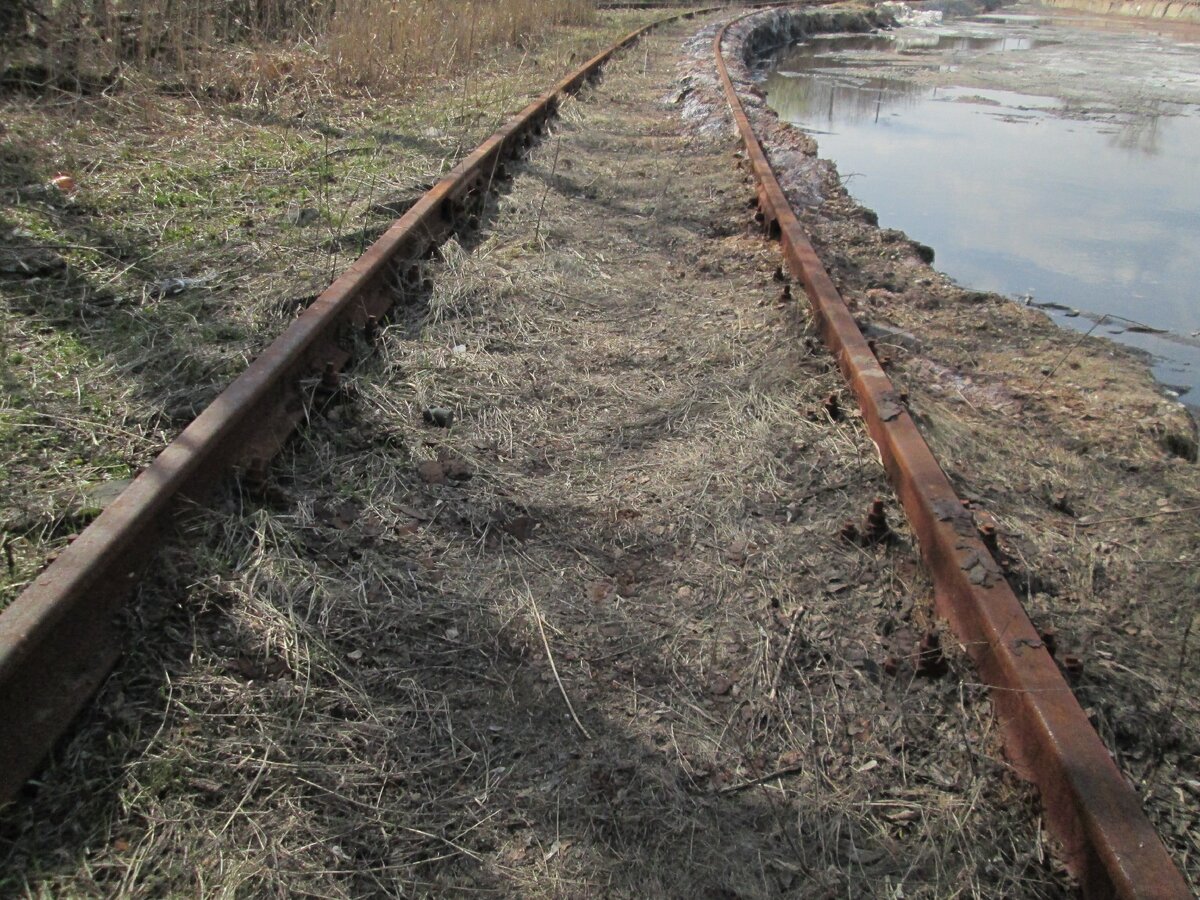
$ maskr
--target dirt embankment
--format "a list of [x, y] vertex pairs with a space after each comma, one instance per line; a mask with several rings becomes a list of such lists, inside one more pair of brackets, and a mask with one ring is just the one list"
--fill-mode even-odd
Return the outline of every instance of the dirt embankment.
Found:
[[1134, 0], [1041, 0], [1045, 5], [1058, 8], [1075, 9], [1100, 14], [1150, 18], [1194, 22], [1200, 22], [1200, 4], [1189, 0], [1154, 0], [1154, 2], [1134, 2]]
[[[934, 252], [898, 231], [878, 228], [876, 215], [848, 195], [833, 163], [819, 159], [815, 140], [779, 121], [762, 100], [754, 75], [766, 52], [807, 33], [834, 29], [863, 31], [879, 22], [875, 15], [773, 11], [751, 18], [734, 29], [728, 51], [751, 115], [807, 232], [864, 330], [879, 341], [896, 385], [909, 393], [914, 416], [962, 497], [998, 520], [1001, 556], [1010, 580], [1038, 625], [1056, 634], [1059, 654], [1078, 655], [1085, 663], [1072, 685], [1122, 767], [1143, 794], [1149, 813], [1194, 886], [1200, 883], [1200, 676], [1194, 653], [1200, 614], [1196, 538], [1200, 531], [1200, 484], [1195, 423], [1178, 403], [1163, 398], [1142, 360], [1116, 345], [1062, 331], [1045, 318], [1000, 296], [966, 289], [932, 268]], [[719, 115], [721, 100], [698, 76], [690, 101], [693, 120], [703, 122], [705, 105]]]

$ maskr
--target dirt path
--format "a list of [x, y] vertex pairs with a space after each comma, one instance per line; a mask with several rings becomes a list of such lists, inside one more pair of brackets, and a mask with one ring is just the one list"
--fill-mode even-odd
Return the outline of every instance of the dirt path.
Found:
[[[752, 231], [731, 135], [688, 135], [670, 101], [684, 30], [654, 36], [612, 67], [602, 86], [564, 108], [564, 118], [503, 194], [474, 246], [451, 245], [430, 270], [432, 296], [382, 335], [380, 353], [293, 446], [265, 497], [232, 496], [220, 510], [196, 512], [185, 531], [207, 549], [198, 561], [178, 550], [140, 607], [140, 642], [5, 840], [5, 891], [74, 895], [458, 895], [772, 897], [1064, 897], [1068, 883], [1042, 847], [1034, 797], [1006, 771], [985, 696], [960, 658], [948, 651], [944, 677], [918, 676], [911, 655], [925, 629], [930, 590], [904, 532], [869, 547], [842, 540], [839, 530], [890, 491], [836, 373], [774, 275], [777, 254]], [[829, 393], [842, 398], [837, 422], [823, 407]]]

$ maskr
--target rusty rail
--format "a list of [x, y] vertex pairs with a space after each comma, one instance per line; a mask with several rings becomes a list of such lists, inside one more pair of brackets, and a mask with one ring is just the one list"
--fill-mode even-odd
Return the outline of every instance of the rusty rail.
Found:
[[264, 477], [267, 465], [306, 414], [313, 400], [336, 390], [339, 373], [353, 360], [355, 348], [371, 340], [378, 323], [394, 304], [420, 288], [419, 261], [432, 255], [440, 243], [462, 226], [474, 224], [483, 197], [495, 179], [504, 178], [504, 165], [530, 145], [563, 98], [576, 92], [616, 53], [659, 25], [712, 10], [698, 9], [675, 14], [633, 31], [562, 79], [486, 140], [429, 191], [346, 271], [160, 454], [136, 480], [0, 614], [0, 804], [12, 799], [115, 665], [125, 640], [119, 617], [154, 550], [167, 533], [182, 498], [200, 499], [231, 469], [250, 481]]
[[893, 486], [920, 543], [921, 555], [934, 580], [936, 610], [950, 622], [989, 687], [1010, 755], [1020, 772], [1038, 785], [1050, 827], [1086, 897], [1112, 897], [1166, 900], [1192, 896], [1129, 786], [1070, 689], [964, 507], [858, 327], [802, 229], [758, 141], [725, 65], [722, 48], [727, 29], [745, 16], [726, 24], [713, 41], [721, 81], [757, 184], [759, 206], [767, 233], [778, 237], [789, 271], [803, 283], [821, 335], [855, 394]]

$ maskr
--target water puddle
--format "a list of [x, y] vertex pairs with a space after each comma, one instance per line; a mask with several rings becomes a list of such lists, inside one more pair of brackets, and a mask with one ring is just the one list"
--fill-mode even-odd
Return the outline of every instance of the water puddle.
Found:
[[[948, 27], [899, 29], [889, 34], [836, 36], [812, 40], [783, 54], [766, 82], [769, 103], [785, 118], [818, 136], [821, 155], [834, 160], [854, 197], [879, 214], [881, 226], [896, 227], [936, 249], [938, 267], [964, 285], [998, 292], [1043, 308], [1062, 325], [1119, 340], [1152, 354], [1155, 376], [1196, 404], [1200, 397], [1200, 106], [1166, 88], [1150, 89], [1154, 77], [1177, 84], [1200, 83], [1200, 52], [1159, 35], [1092, 37], [1078, 22], [1023, 16], [963, 20]], [[1079, 95], [1079, 78], [1090, 79], [1091, 103]]]

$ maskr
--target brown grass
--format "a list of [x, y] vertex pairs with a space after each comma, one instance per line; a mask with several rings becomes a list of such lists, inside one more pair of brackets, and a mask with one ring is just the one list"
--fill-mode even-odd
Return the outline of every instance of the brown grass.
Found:
[[[818, 407], [841, 379], [779, 294], [776, 251], [751, 229], [727, 133], [707, 140], [686, 134], [667, 105], [676, 40], [658, 37], [612, 68], [592, 102], [566, 104], [563, 118], [487, 213], [487, 230], [426, 264], [433, 292], [381, 333], [378, 354], [355, 370], [344, 402], [314, 419], [275, 467], [267, 499], [239, 496], [199, 513], [143, 597], [141, 635], [77, 740], [48, 773], [36, 803], [14, 810], [0, 862], [0, 893], [73, 896], [949, 897], [1063, 897], [1065, 880], [1046, 858], [1027, 789], [1005, 772], [984, 691], [954, 679], [919, 679], [902, 657], [891, 676], [880, 665], [922, 629], [930, 592], [908, 538], [866, 549], [838, 539], [838, 527], [886, 489], [868, 437], [854, 416], [831, 422]], [[471, 465], [469, 481], [427, 484], [416, 467], [447, 454]], [[452, 429], [427, 427], [421, 413], [432, 404], [455, 411]]]
[[328, 53], [339, 77], [356, 82], [396, 84], [410, 79], [456, 71], [475, 58], [482, 49], [497, 46], [523, 46], [548, 26], [586, 23], [592, 16], [591, 0], [406, 0], [360, 0], [339, 6], [327, 32]]
[[[1060, 662], [1073, 655], [1081, 664], [1070, 677], [1073, 689], [1101, 737], [1143, 800], [1147, 813], [1192, 887], [1200, 885], [1200, 675], [1195, 648], [1200, 626], [1200, 570], [1195, 559], [1200, 522], [1200, 472], [1195, 463], [1196, 425], [1184, 408], [1160, 395], [1143, 360], [1114, 344], [1061, 330], [1045, 317], [998, 296], [965, 289], [925, 264], [903, 233], [880, 230], [847, 191], [835, 167], [827, 163], [794, 166], [789, 186], [797, 196], [827, 198], [799, 209], [802, 222], [859, 322], [873, 327], [894, 382], [910, 395], [910, 408], [943, 468], [962, 497], [995, 523], [1006, 576], [1038, 628], [1052, 633]], [[779, 124], [768, 111], [751, 109], [751, 116], [773, 159], [804, 157], [816, 151], [812, 138]]]
[[[180, 78], [189, 88], [226, 89], [238, 86], [234, 72], [249, 69], [255, 83], [289, 83], [306, 76], [304, 69], [330, 70], [344, 83], [395, 87], [417, 79], [460, 72], [482, 54], [499, 47], [527, 48], [554, 26], [590, 24], [594, 13], [592, 0], [347, 0], [267, 0], [259, 3], [165, 0], [127, 5], [111, 0], [99, 3], [72, 1], [38, 4], [19, 21], [0, 22], [10, 39], [0, 60], [0, 71], [61, 87], [76, 85], [99, 88], [130, 68]], [[225, 65], [231, 48], [241, 48], [246, 54], [236, 71]]]
[[[0, 387], [0, 609], [34, 576], [50, 555], [93, 518], [98, 504], [90, 491], [138, 470], [318, 293], [430, 184], [548, 83], [654, 14], [605, 13], [592, 26], [546, 26], [536, 47], [493, 49], [462, 73], [380, 95], [332, 83], [324, 72], [300, 67], [282, 83], [275, 67], [283, 58], [269, 48], [215, 50], [207, 78], [232, 88], [230, 93], [165, 89], [152, 72], [130, 71], [118, 89], [98, 95], [13, 91], [0, 99]], [[47, 184], [59, 169], [75, 173], [79, 189], [68, 197]], [[160, 297], [155, 285], [180, 276], [196, 279], [182, 294]]]

